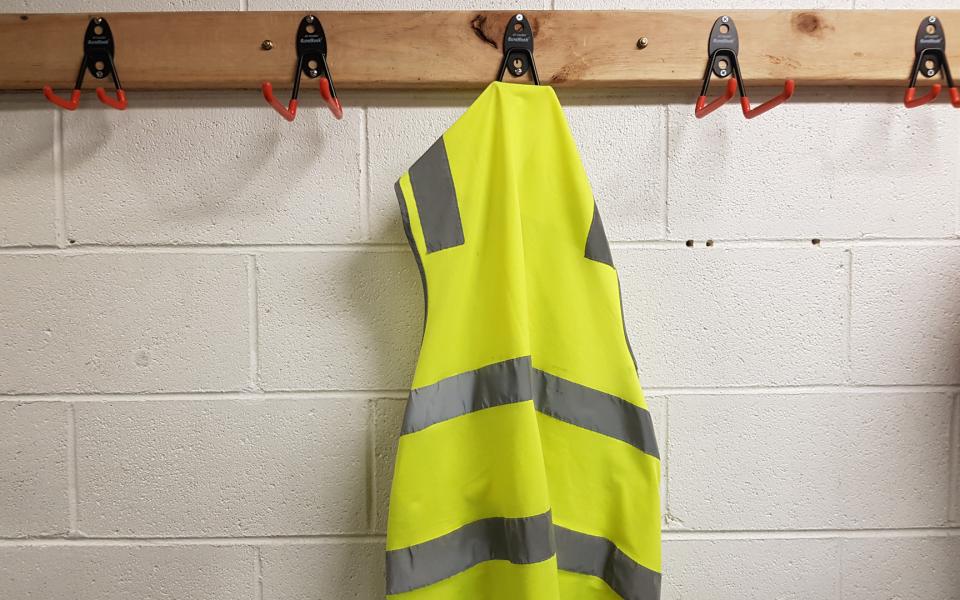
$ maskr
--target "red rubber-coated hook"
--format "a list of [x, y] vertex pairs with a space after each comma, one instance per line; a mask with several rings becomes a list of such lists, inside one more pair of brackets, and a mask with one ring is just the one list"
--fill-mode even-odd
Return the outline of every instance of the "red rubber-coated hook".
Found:
[[950, 87], [950, 97], [952, 106], [956, 108], [960, 108], [960, 90], [956, 87]]
[[904, 105], [908, 108], [914, 108], [931, 102], [937, 98], [942, 88], [941, 84], [933, 84], [929, 92], [923, 96], [915, 99], [916, 87], [909, 87], [906, 91], [904, 97]]
[[794, 93], [795, 89], [795, 84], [794, 80], [785, 80], [783, 92], [754, 108], [751, 108], [748, 96], [742, 96], [740, 100], [743, 114], [748, 119], [754, 118], [766, 112], [790, 99]]
[[107, 95], [107, 94], [103, 88], [96, 88], [96, 94], [99, 100], [104, 104], [118, 110], [125, 110], [127, 107], [127, 98], [123, 89], [116, 89], [116, 100]]
[[328, 106], [334, 117], [338, 120], [342, 119], [343, 115], [343, 111], [342, 106], [338, 98], [332, 95], [330, 83], [327, 77], [319, 77], [319, 85], [320, 93]]
[[695, 107], [695, 115], [697, 119], [702, 118], [708, 115], [731, 99], [736, 92], [737, 88], [737, 80], [731, 77], [726, 86], [725, 92], [707, 104], [707, 100], [706, 96], [702, 95], [698, 97]]
[[294, 121], [297, 111], [298, 101], [295, 97], [290, 100], [288, 107], [284, 107], [274, 96], [272, 84], [268, 82], [262, 82], [262, 92], [265, 99], [283, 118], [290, 122]]
[[46, 99], [52, 103], [66, 110], [73, 111], [78, 108], [81, 93], [81, 89], [74, 89], [71, 94], [70, 100], [67, 100], [57, 95], [49, 85], [45, 85], [43, 88], [43, 93]]

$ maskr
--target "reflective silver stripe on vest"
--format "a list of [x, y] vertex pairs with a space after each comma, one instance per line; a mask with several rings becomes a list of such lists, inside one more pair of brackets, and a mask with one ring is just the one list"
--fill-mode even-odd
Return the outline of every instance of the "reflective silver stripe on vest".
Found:
[[559, 526], [555, 526], [558, 568], [564, 570], [594, 576], [601, 579], [624, 600], [656, 600], [660, 599], [661, 574], [639, 564], [622, 552], [615, 544], [604, 538], [573, 531]]
[[597, 433], [623, 441], [652, 456], [659, 457], [651, 415], [647, 410], [619, 398], [538, 370], [534, 370], [534, 400], [538, 411], [554, 418]]
[[606, 264], [612, 267], [613, 261], [609, 245], [602, 223], [598, 207], [594, 203], [594, 212], [586, 241], [584, 256], [589, 259]]
[[530, 375], [531, 371], [531, 358], [527, 356], [497, 363], [441, 380], [434, 384], [411, 391], [404, 418], [402, 434], [413, 433], [431, 425], [473, 412], [499, 405], [526, 401], [532, 398]]
[[619, 398], [567, 380], [531, 367], [531, 357], [525, 356], [497, 363], [444, 379], [434, 384], [411, 391], [403, 423], [402, 434], [413, 433], [435, 424], [480, 410], [506, 404], [533, 400], [538, 411], [546, 415], [593, 432], [625, 442], [654, 457], [659, 457], [651, 415], [647, 410]]
[[518, 565], [542, 562], [555, 554], [554, 531], [549, 511], [540, 515], [522, 518], [489, 518], [470, 523], [452, 532], [427, 542], [400, 549], [388, 551], [386, 555], [387, 579], [387, 594], [402, 593], [435, 583], [462, 572], [480, 563], [491, 560], [506, 560]]
[[411, 166], [408, 172], [428, 253], [461, 245], [465, 242], [457, 197], [443, 137], [441, 137]]

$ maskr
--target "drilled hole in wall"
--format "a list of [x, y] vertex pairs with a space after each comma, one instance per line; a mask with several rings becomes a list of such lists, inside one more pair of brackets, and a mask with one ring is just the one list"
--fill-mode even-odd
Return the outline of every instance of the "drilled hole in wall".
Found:
[[687, 240], [684, 244], [688, 247], [693, 247], [694, 245], [694, 241], [692, 240]]
[[821, 242], [822, 241], [818, 238], [813, 238], [811, 241], [812, 244], [816, 246], [819, 246]]
[[715, 246], [714, 245], [714, 240], [710, 239], [709, 238], [706, 242], [706, 246], [709, 247]]

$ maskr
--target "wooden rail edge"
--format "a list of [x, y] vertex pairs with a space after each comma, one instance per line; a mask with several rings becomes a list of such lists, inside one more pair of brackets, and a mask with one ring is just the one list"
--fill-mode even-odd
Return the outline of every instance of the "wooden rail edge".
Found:
[[[277, 87], [291, 86], [295, 57], [295, 31], [305, 12], [187, 12], [0, 15], [0, 90], [38, 90], [47, 83], [62, 91], [71, 89], [81, 59], [83, 34], [90, 16], [107, 17], [116, 41], [116, 64], [124, 87], [129, 90], [189, 89], [252, 89], [269, 80]], [[329, 65], [338, 89], [397, 89], [480, 88], [496, 77], [504, 30], [512, 11], [361, 12], [317, 12], [329, 39]], [[735, 21], [740, 35], [740, 63], [747, 86], [779, 85], [787, 78], [795, 79], [799, 86], [905, 86], [913, 60], [916, 30], [929, 11], [825, 10], [746, 10], [727, 12]], [[535, 32], [535, 58], [542, 82], [565, 87], [692, 87], [700, 84], [706, 62], [708, 33], [719, 12], [705, 11], [524, 11]], [[960, 10], [934, 12], [944, 25], [950, 61], [960, 66]], [[94, 88], [99, 83], [88, 75], [84, 86]], [[649, 44], [641, 50], [636, 41], [645, 36]], [[262, 49], [265, 39], [274, 42], [271, 50]]]

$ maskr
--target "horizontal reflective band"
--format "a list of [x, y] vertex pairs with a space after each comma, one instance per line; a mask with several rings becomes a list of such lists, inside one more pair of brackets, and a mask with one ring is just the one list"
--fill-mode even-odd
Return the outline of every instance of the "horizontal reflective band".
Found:
[[558, 569], [594, 576], [603, 580], [615, 592], [625, 600], [660, 600], [661, 574], [645, 567], [634, 561], [607, 539], [573, 531], [559, 526], [555, 526], [555, 535]]
[[557, 419], [627, 443], [654, 457], [659, 457], [651, 415], [647, 410], [622, 399], [538, 370], [534, 370], [534, 400], [538, 411]]
[[466, 414], [495, 406], [530, 400], [532, 396], [530, 376], [531, 370], [531, 358], [526, 356], [497, 363], [441, 380], [434, 384], [411, 391], [404, 418], [402, 434], [415, 432], [434, 424]]
[[435, 424], [480, 410], [496, 406], [533, 399], [537, 410], [546, 415], [579, 427], [625, 442], [654, 457], [659, 457], [651, 415], [646, 409], [616, 397], [544, 372], [531, 368], [531, 358], [527, 356], [504, 361], [444, 379], [434, 384], [411, 391], [401, 434], [413, 433]]
[[521, 518], [489, 518], [473, 522], [438, 538], [406, 548], [388, 551], [386, 555], [387, 581], [387, 594], [399, 594], [432, 584], [453, 576], [483, 562], [491, 560], [505, 560], [515, 564], [537, 563], [548, 559], [555, 554], [554, 532], [550, 511], [540, 515]]

